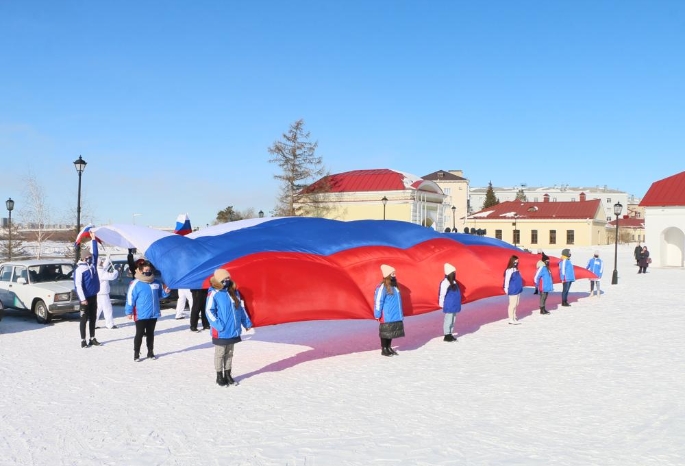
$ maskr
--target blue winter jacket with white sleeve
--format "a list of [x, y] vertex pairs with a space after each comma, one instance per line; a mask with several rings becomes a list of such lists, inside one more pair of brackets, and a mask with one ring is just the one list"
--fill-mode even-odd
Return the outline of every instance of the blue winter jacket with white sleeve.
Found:
[[385, 285], [386, 284], [382, 283], [376, 288], [374, 299], [374, 317], [384, 323], [403, 321], [403, 312], [399, 287], [393, 287], [393, 294], [388, 294]]
[[603, 259], [592, 257], [589, 261], [586, 268], [588, 270], [595, 274], [599, 278], [601, 278], [603, 274], [604, 263]]
[[237, 307], [227, 290], [223, 289], [217, 289], [212, 287], [209, 290], [206, 302], [206, 315], [211, 327], [211, 334], [213, 343], [217, 345], [224, 345], [241, 341], [241, 336], [242, 331], [241, 326], [248, 330], [252, 327], [252, 323], [243, 306], [240, 294], [236, 289], [236, 295], [240, 303]]
[[518, 269], [514, 267], [506, 269], [505, 274], [503, 287], [506, 295], [517, 295], [522, 293], [523, 287], [523, 280], [521, 275]]
[[560, 278], [562, 282], [571, 282], [575, 281], [575, 277], [574, 268], [572, 262], [568, 259], [563, 259], [559, 263]]
[[535, 275], [534, 280], [536, 284], [539, 291], [545, 292], [549, 292], [553, 291], [553, 281], [552, 276], [550, 271], [546, 265], [541, 265], [538, 269]]
[[460, 290], [455, 281], [455, 289], [450, 288], [450, 281], [445, 277], [440, 283], [438, 299], [438, 303], [444, 313], [457, 313], [461, 311], [462, 299]]
[[96, 266], [98, 262], [98, 249], [96, 240], [91, 240], [91, 246], [92, 256], [86, 261], [80, 259], [74, 272], [74, 283], [76, 291], [80, 301], [84, 301], [89, 297], [96, 296], [100, 289], [100, 282]]
[[128, 288], [125, 310], [126, 315], [133, 315], [135, 321], [140, 320], [158, 318], [161, 316], [160, 305], [160, 299], [168, 297], [169, 293], [165, 292], [162, 283], [156, 279], [151, 282], [147, 282], [136, 278], [131, 283]]

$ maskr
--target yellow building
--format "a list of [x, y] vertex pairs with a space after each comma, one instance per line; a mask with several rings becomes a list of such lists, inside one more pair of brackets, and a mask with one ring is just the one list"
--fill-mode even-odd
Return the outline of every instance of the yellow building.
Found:
[[444, 231], [446, 218], [451, 218], [451, 205], [444, 203], [445, 195], [441, 189], [435, 182], [423, 179], [417, 176], [389, 169], [354, 170], [353, 171], [330, 175], [319, 180], [307, 189], [317, 192], [317, 188], [326, 187], [316, 194], [316, 202], [325, 206], [320, 210], [322, 217], [341, 220], [383, 219], [405, 221], [434, 228], [438, 231]]
[[604, 208], [600, 199], [586, 200], [582, 192], [579, 201], [565, 202], [549, 202], [548, 196], [541, 202], [507, 201], [469, 215], [466, 220], [467, 227], [486, 236], [497, 238], [532, 251], [539, 249], [546, 250], [561, 249], [576, 245], [580, 246], [601, 245], [607, 244], [607, 232]]
[[465, 226], [465, 215], [468, 211], [469, 185], [469, 180], [463, 177], [463, 172], [460, 170], [439, 170], [422, 177], [425, 180], [429, 180], [435, 182], [441, 189], [445, 195], [444, 203], [447, 208], [442, 210], [445, 214], [443, 221], [444, 226], [461, 232]]

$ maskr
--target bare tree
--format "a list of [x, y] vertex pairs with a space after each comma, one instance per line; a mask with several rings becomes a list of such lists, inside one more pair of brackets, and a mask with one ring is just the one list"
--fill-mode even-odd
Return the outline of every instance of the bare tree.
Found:
[[41, 186], [33, 172], [29, 171], [25, 176], [23, 180], [25, 205], [22, 210], [21, 217], [26, 229], [26, 240], [36, 243], [36, 258], [41, 259], [42, 247], [43, 243], [50, 239], [53, 233], [46, 228], [51, 224], [50, 213], [50, 208], [47, 201], [43, 187]]
[[310, 185], [327, 174], [323, 164], [322, 157], [315, 155], [319, 142], [310, 142], [310, 133], [304, 130], [304, 120], [300, 119], [291, 125], [288, 132], [282, 135], [282, 140], [276, 141], [267, 151], [273, 156], [268, 162], [278, 164], [282, 171], [273, 177], [282, 182], [280, 193], [273, 213], [277, 216], [301, 216], [321, 214], [321, 210], [326, 205], [320, 202], [317, 195], [327, 190], [326, 183], [321, 183], [314, 189]]

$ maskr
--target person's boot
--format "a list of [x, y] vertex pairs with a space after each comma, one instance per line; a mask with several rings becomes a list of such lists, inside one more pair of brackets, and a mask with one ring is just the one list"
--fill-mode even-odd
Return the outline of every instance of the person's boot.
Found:
[[562, 301], [562, 304], [560, 304], [564, 307], [570, 307], [570, 304], [566, 301]]
[[89, 341], [88, 346], [101, 346], [101, 345], [97, 340], [96, 338], [91, 338]]
[[395, 356], [399, 354], [390, 346], [389, 345], [388, 350], [392, 356]]
[[392, 353], [390, 352], [388, 347], [382, 347], [381, 355], [382, 354], [384, 356], [392, 356]]
[[545, 315], [550, 314], [549, 311], [548, 312], [544, 306], [542, 307], [540, 307], [540, 314], [541, 314]]
[[87, 348], [88, 346], [88, 345], [85, 339], [84, 339], [82, 340], [81, 341], [81, 348]]
[[452, 342], [456, 341], [456, 338], [451, 334], [446, 334], [443, 339], [443, 341], [448, 342]]
[[226, 386], [227, 384], [228, 383], [223, 371], [219, 371], [217, 372], [217, 376], [216, 383], [220, 386]]
[[149, 349], [147, 353], [147, 358], [155, 360], [157, 358], [154, 353], [152, 349]]
[[231, 373], [231, 369], [230, 369], [226, 371], [225, 370], [225, 374], [226, 380], [228, 385], [232, 385], [236, 384], [235, 380], [232, 378]]
[[134, 351], [134, 361], [138, 362], [140, 359], [140, 355], [138, 351]]

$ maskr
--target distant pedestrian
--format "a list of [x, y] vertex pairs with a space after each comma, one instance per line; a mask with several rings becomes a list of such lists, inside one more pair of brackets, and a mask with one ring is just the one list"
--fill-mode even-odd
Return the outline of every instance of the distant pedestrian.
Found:
[[540, 297], [540, 314], [546, 315], [550, 313], [546, 309], [546, 301], [549, 292], [553, 291], [553, 283], [551, 271], [549, 270], [550, 261], [549, 257], [543, 253], [542, 256], [542, 265], [538, 267], [534, 280], [539, 291]]
[[639, 265], [640, 256], [642, 252], [642, 247], [639, 242], [638, 242], [634, 250], [634, 257], [636, 261], [636, 265], [640, 266]]
[[157, 320], [161, 316], [160, 305], [160, 299], [168, 296], [170, 290], [158, 280], [156, 280], [150, 262], [146, 261], [142, 267], [136, 271], [135, 277], [129, 286], [126, 299], [125, 312], [129, 319], [135, 320], [136, 332], [134, 339], [134, 361], [139, 361], [143, 336], [146, 336], [147, 358], [156, 359], [154, 352], [154, 332]]
[[189, 312], [192, 312], [193, 304], [193, 298], [192, 293], [190, 289], [178, 289], [178, 296], [176, 310], [176, 314], [175, 319], [179, 320], [185, 318], [185, 313], [186, 301], [188, 304], [188, 308]]
[[600, 280], [603, 274], [604, 265], [604, 261], [599, 257], [599, 251], [596, 250], [593, 257], [588, 262], [586, 269], [590, 271], [595, 274], [597, 278], [592, 278], [590, 281], [590, 297], [594, 296], [594, 291], [596, 288], [597, 297], [601, 297], [600, 284]]
[[571, 253], [569, 249], [562, 249], [562, 259], [559, 263], [560, 278], [562, 282], [562, 296], [561, 294], [562, 301], [561, 305], [567, 307], [571, 305], [568, 302], [568, 296], [571, 285], [575, 280], [574, 268], [570, 259], [571, 257]]
[[509, 260], [504, 275], [504, 280], [503, 285], [505, 294], [508, 296], [508, 312], [509, 324], [514, 325], [518, 325], [517, 312], [520, 296], [523, 290], [523, 280], [518, 269], [519, 258], [515, 255], [512, 255]]
[[252, 327], [252, 323], [244, 308], [239, 291], [229, 272], [223, 269], [216, 269], [210, 280], [211, 287], [208, 292], [206, 308], [206, 314], [211, 327], [212, 342], [215, 346], [214, 364], [217, 376], [216, 383], [221, 386], [237, 384], [231, 374], [234, 349], [235, 343], [240, 342], [242, 330], [241, 326], [248, 330]]
[[[198, 332], [202, 330], [209, 330], [210, 325], [206, 316], [206, 304], [208, 293], [208, 289], [191, 289], [192, 299], [192, 303], [190, 319], [190, 330], [194, 332]], [[202, 329], [198, 329], [198, 322], [202, 321]]]
[[384, 356], [393, 356], [398, 354], [392, 347], [392, 339], [405, 336], [404, 330], [402, 305], [399, 286], [396, 277], [396, 272], [394, 268], [388, 265], [384, 264], [380, 267], [383, 278], [382, 282], [378, 286], [375, 291], [374, 298], [374, 317], [380, 322], [379, 333], [381, 344], [381, 354]]
[[[97, 269], [98, 251], [97, 242], [95, 239], [95, 234], [91, 229], [90, 233], [91, 241], [91, 250], [81, 244], [80, 257], [74, 272], [74, 282], [80, 305], [80, 325], [81, 347], [86, 348], [92, 346], [101, 346], [95, 337], [95, 332], [97, 312], [97, 295], [100, 289], [100, 283]], [[90, 340], [86, 343], [86, 323], [88, 323]]]
[[450, 342], [457, 341], [457, 338], [453, 335], [456, 316], [461, 310], [462, 298], [460, 289], [456, 280], [456, 268], [448, 263], [444, 263], [444, 278], [441, 282], [439, 288], [438, 304], [442, 309], [444, 314], [443, 325], [443, 332], [444, 336], [443, 341]]
[[[543, 265], [544, 265], [544, 262], [541, 258], [536, 264], [536, 270]], [[538, 291], [537, 283], [535, 283], [534, 286], [534, 293], [532, 293], [536, 295], [539, 294], [539, 289]], [[541, 254], [541, 257], [546, 255], [544, 253], [541, 249], [538, 249], [537, 253]]]
[[647, 273], [647, 269], [651, 260], [649, 256], [649, 252], [647, 246], [643, 246], [643, 247], [639, 256], [639, 262], [638, 260], [639, 269], [638, 273]]
[[98, 262], [98, 274], [100, 282], [100, 289], [97, 295], [97, 308], [98, 306], [96, 321], [97, 322], [102, 314], [104, 314], [105, 324], [108, 329], [115, 329], [118, 327], [114, 324], [113, 317], [113, 309], [110, 297], [110, 281], [118, 279], [119, 274], [118, 270], [114, 269], [108, 256]]

